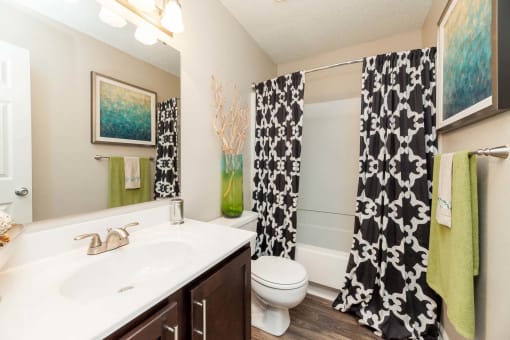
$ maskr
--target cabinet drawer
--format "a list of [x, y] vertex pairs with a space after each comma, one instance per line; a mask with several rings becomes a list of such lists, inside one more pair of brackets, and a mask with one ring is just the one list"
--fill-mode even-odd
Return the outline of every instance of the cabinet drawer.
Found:
[[143, 313], [136, 318], [119, 329], [109, 336], [104, 339], [106, 340], [160, 340], [182, 340], [186, 338], [185, 310], [182, 290], [175, 293], [171, 296]]
[[153, 315], [125, 335], [118, 339], [123, 340], [179, 340], [179, 332], [184, 330], [179, 328], [178, 306], [177, 302], [174, 302]]

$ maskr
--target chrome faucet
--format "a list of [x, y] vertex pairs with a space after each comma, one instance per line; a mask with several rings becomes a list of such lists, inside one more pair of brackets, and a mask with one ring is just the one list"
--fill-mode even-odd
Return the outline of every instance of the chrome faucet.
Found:
[[89, 255], [94, 255], [113, 250], [126, 245], [129, 244], [129, 233], [127, 230], [127, 228], [139, 225], [139, 222], [132, 222], [121, 227], [113, 229], [109, 228], [107, 229], [108, 233], [105, 242], [102, 242], [100, 236], [96, 233], [92, 233], [80, 235], [75, 237], [74, 240], [81, 240], [86, 238], [91, 237], [91, 241], [88, 248], [87, 253]]

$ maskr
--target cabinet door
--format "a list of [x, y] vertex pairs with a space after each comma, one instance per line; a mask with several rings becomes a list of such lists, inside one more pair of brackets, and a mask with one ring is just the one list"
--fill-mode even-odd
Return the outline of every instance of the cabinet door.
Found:
[[191, 332], [193, 340], [250, 340], [251, 312], [251, 272], [250, 249], [246, 249], [210, 276], [196, 285], [190, 290]]

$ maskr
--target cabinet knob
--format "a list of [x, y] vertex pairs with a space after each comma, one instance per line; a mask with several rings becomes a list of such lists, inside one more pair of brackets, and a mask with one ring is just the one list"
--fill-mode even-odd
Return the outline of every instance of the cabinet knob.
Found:
[[174, 337], [174, 340], [179, 340], [179, 330], [178, 325], [177, 325], [173, 327], [167, 326], [169, 325], [164, 324], [163, 327], [165, 330], [171, 333], [173, 333]]

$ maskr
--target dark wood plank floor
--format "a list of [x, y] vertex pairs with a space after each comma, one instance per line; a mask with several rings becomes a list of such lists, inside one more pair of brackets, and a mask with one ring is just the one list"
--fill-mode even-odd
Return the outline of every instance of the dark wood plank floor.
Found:
[[331, 302], [308, 294], [304, 301], [297, 307], [290, 310], [291, 324], [286, 333], [280, 337], [276, 337], [268, 334], [256, 328], [252, 327], [252, 340], [328, 340], [332, 339], [345, 340], [364, 340], [381, 339], [373, 334], [371, 330], [359, 325], [356, 319], [351, 315], [335, 311], [331, 306]]

